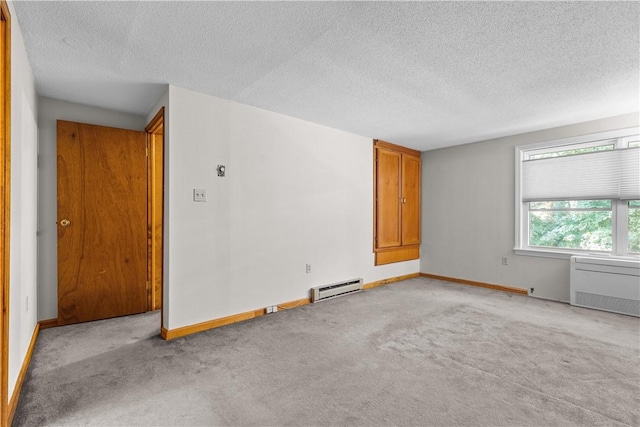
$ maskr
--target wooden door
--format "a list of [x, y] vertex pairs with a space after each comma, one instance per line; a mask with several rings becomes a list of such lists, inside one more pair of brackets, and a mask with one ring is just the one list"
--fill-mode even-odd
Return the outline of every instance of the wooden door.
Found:
[[147, 178], [146, 133], [63, 121], [58, 121], [57, 133], [58, 259], [58, 324], [68, 324], [145, 312], [147, 307]]
[[376, 245], [377, 248], [387, 248], [401, 245], [401, 215], [400, 204], [401, 188], [400, 184], [401, 164], [401, 154], [397, 152], [380, 148], [376, 148], [376, 201], [377, 205], [376, 214], [376, 236], [377, 240]]
[[421, 161], [419, 157], [403, 154], [402, 157], [402, 209], [401, 221], [402, 227], [402, 245], [414, 245], [420, 243], [420, 185]]

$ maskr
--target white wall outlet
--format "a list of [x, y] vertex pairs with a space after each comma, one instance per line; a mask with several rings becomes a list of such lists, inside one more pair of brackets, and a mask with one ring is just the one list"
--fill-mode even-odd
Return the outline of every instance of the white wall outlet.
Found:
[[311, 266], [310, 264], [306, 264], [306, 273], [311, 273]]
[[272, 306], [267, 306], [265, 309], [265, 314], [267, 314], [276, 313], [278, 310], [278, 306], [276, 305]]
[[508, 265], [508, 257], [506, 256], [502, 256], [502, 265]]
[[206, 202], [206, 190], [204, 189], [193, 189], [193, 201], [196, 202]]

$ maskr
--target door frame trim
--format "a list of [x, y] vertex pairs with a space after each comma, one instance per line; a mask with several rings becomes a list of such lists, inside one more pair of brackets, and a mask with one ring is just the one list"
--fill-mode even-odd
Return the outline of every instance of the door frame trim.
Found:
[[0, 0], [0, 29], [3, 49], [0, 53], [1, 80], [0, 85], [0, 97], [4, 102], [0, 107], [0, 157], [3, 163], [0, 169], [0, 197], [2, 204], [0, 211], [0, 261], [0, 308], [2, 312], [0, 319], [0, 426], [4, 427], [9, 424], [8, 415], [8, 406], [9, 400], [8, 389], [9, 347], [9, 330], [10, 254], [10, 223], [11, 181], [10, 177], [11, 141], [11, 16], [6, 0]]
[[[148, 171], [148, 240], [149, 244], [148, 251], [148, 280], [150, 284], [150, 291], [148, 294], [148, 311], [156, 310], [155, 299], [155, 283], [158, 275], [164, 285], [163, 270], [163, 265], [164, 211], [164, 168], [165, 136], [165, 107], [161, 107], [145, 128], [147, 135]], [[162, 192], [158, 199], [154, 191], [154, 178], [159, 175], [162, 183]], [[157, 209], [160, 210], [162, 218], [160, 222], [161, 226], [158, 234], [158, 228], [154, 226], [154, 217], [151, 213]], [[162, 311], [164, 307], [164, 293], [161, 285], [160, 291], [161, 295], [160, 307]], [[161, 131], [162, 144], [155, 144], [155, 135], [160, 135]], [[157, 266], [156, 259], [158, 255], [160, 258], [160, 267]], [[163, 162], [158, 162], [159, 157]]]

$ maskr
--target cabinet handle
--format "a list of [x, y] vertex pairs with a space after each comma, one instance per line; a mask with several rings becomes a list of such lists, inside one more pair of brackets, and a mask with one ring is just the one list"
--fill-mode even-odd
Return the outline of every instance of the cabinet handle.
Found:
[[406, 198], [402, 198], [402, 203], [405, 204], [406, 202]]

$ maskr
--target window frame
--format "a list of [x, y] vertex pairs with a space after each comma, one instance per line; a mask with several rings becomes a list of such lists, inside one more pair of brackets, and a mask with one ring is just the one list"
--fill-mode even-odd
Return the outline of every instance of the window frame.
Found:
[[[615, 137], [582, 143], [565, 144], [557, 146], [547, 146], [535, 149], [525, 150], [523, 152], [523, 156], [522, 160], [531, 160], [532, 157], [554, 152], [571, 150], [585, 148], [594, 148], [602, 146], [613, 146], [612, 150], [600, 150], [603, 151], [609, 151], [616, 150], [618, 141]], [[558, 157], [562, 157], [573, 156], [587, 153], [579, 153], [577, 154], [571, 154], [564, 156], [555, 156]], [[547, 158], [552, 158], [552, 156], [548, 156]], [[543, 157], [537, 158], [542, 160]]]
[[629, 256], [634, 256], [639, 257], [640, 253], [633, 252], [629, 252], [629, 242], [628, 240], [629, 232], [628, 228], [630, 217], [629, 215], [632, 209], [635, 210], [640, 210], [640, 206], [636, 206], [630, 207], [629, 204], [633, 200], [627, 200], [624, 204], [624, 208], [626, 211], [626, 217], [619, 221], [623, 224], [624, 232], [627, 237], [626, 246], [626, 250]]
[[533, 246], [529, 246], [529, 211], [528, 202], [522, 202], [522, 162], [532, 155], [537, 155], [550, 151], [559, 151], [576, 148], [576, 146], [589, 147], [604, 145], [615, 139], [615, 150], [629, 148], [630, 142], [637, 141], [637, 137], [632, 136], [640, 134], [640, 126], [602, 132], [523, 145], [515, 147], [515, 222], [515, 235], [514, 250], [516, 254], [542, 257], [567, 259], [575, 255], [592, 255], [627, 259], [629, 258], [636, 259], [640, 256], [633, 253], [628, 253], [628, 217], [629, 209], [627, 200], [606, 199], [611, 200], [612, 218], [612, 252], [601, 251]]

